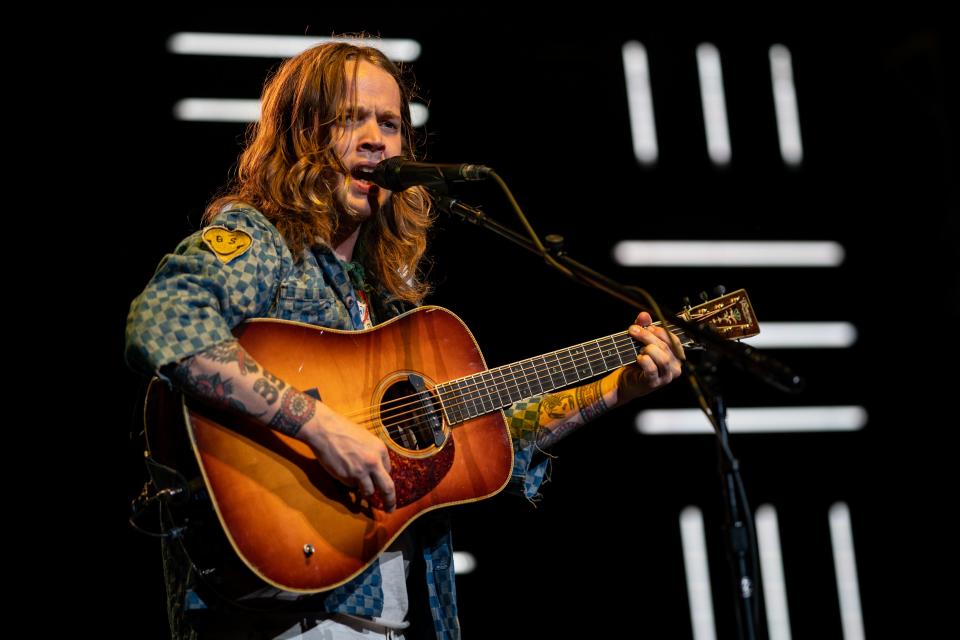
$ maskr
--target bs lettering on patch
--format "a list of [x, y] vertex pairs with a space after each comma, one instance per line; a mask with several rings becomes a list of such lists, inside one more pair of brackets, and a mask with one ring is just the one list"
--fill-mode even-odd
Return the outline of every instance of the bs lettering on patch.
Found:
[[247, 233], [241, 230], [230, 230], [222, 226], [211, 226], [204, 230], [201, 236], [204, 242], [213, 252], [222, 263], [227, 264], [247, 251], [252, 244], [252, 237]]

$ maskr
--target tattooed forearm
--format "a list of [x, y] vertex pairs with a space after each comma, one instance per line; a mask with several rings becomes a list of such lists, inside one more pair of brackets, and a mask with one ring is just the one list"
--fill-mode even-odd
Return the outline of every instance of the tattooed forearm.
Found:
[[316, 408], [314, 399], [291, 388], [283, 394], [280, 408], [268, 425], [289, 436], [296, 436], [302, 426], [312, 418]]
[[264, 370], [263, 375], [264, 379], [281, 390], [285, 388], [286, 384], [279, 378], [275, 376], [268, 371]]
[[603, 397], [600, 380], [595, 383], [582, 386], [577, 389], [577, 402], [579, 406], [579, 412], [585, 424], [607, 412], [608, 407]]
[[284, 389], [286, 385], [283, 381], [265, 370], [263, 370], [263, 377], [255, 381], [253, 387], [254, 391], [264, 398], [268, 405], [272, 405], [276, 402], [280, 395], [280, 391]]
[[603, 396], [601, 381], [586, 385], [576, 389], [544, 397], [539, 407], [539, 427], [536, 438], [537, 444], [544, 449], [551, 446], [588, 422], [607, 412], [608, 406]]
[[543, 398], [541, 406], [541, 412], [545, 413], [550, 419], [561, 420], [571, 413], [576, 409], [574, 394], [571, 390], [554, 394], [548, 395]]
[[254, 362], [246, 351], [235, 341], [231, 341], [216, 345], [198, 354], [218, 363], [229, 363], [233, 362], [237, 363], [241, 375], [259, 372], [259, 366]]
[[169, 375], [184, 393], [201, 399], [216, 405], [232, 409], [248, 415], [253, 415], [243, 403], [234, 396], [233, 384], [229, 378], [221, 378], [220, 373], [207, 374], [197, 373], [193, 371], [189, 364], [179, 364], [167, 370]]
[[267, 405], [273, 405], [279, 397], [279, 389], [264, 378], [260, 378], [254, 382], [253, 390], [266, 400]]
[[571, 433], [582, 425], [581, 423], [574, 421], [565, 422], [555, 426], [541, 428], [537, 433], [537, 445], [544, 449], [548, 448], [564, 437]]
[[316, 400], [298, 391], [276, 376], [266, 371], [237, 341], [221, 344], [178, 362], [165, 366], [163, 372], [185, 393], [209, 403], [227, 408], [262, 421], [268, 426], [288, 435], [295, 436], [304, 424], [314, 416], [316, 409]]

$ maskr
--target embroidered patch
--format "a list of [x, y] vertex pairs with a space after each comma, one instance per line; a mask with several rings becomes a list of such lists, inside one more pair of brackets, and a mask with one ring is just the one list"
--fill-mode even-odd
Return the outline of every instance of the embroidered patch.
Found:
[[213, 252], [222, 263], [227, 264], [247, 251], [252, 244], [252, 237], [247, 233], [241, 230], [230, 230], [222, 226], [211, 226], [204, 230], [202, 234], [203, 241]]
[[357, 296], [356, 301], [360, 312], [363, 328], [372, 328], [373, 326], [372, 320], [369, 311], [369, 303], [366, 295], [363, 290], [357, 290]]

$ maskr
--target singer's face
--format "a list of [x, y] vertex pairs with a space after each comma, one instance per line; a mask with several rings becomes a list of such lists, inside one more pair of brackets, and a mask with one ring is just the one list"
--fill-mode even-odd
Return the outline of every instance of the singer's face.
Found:
[[[402, 146], [400, 92], [397, 84], [389, 73], [365, 61], [360, 61], [356, 78], [356, 106], [348, 102], [340, 107], [347, 114], [345, 126], [334, 125], [332, 129], [335, 151], [343, 164], [349, 170], [349, 175], [338, 175], [334, 198], [341, 210], [356, 218], [367, 219], [385, 205], [392, 193], [358, 177], [361, 168], [371, 168], [384, 159], [400, 155]], [[354, 94], [353, 76], [355, 63], [347, 63], [346, 69], [348, 101]]]

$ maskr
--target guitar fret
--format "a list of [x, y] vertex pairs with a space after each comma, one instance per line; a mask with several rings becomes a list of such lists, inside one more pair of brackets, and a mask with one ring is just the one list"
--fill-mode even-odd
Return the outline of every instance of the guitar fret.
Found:
[[518, 364], [511, 364], [510, 369], [512, 374], [520, 396], [517, 400], [529, 398], [532, 394], [522, 367]]
[[468, 390], [472, 406], [476, 416], [485, 414], [481, 399], [476, 378], [476, 376], [471, 376], [465, 379], [465, 385]]
[[451, 422], [457, 424], [463, 422], [463, 411], [460, 406], [460, 402], [457, 396], [456, 383], [451, 381], [443, 385], [445, 388], [443, 398], [444, 405]]
[[513, 403], [511, 391], [508, 383], [505, 377], [505, 373], [502, 367], [498, 367], [495, 371], [496, 386], [501, 400], [501, 407], [508, 407]]
[[575, 361], [573, 357], [572, 349], [566, 349], [557, 352], [558, 357], [558, 361], [563, 369], [563, 375], [567, 384], [579, 382], [581, 380], [575, 367]]
[[509, 366], [502, 366], [497, 369], [500, 373], [500, 378], [503, 382], [504, 387], [511, 404], [520, 399], [520, 392], [514, 379]]
[[527, 366], [523, 366], [526, 378], [530, 381], [532, 373], [532, 381], [540, 390], [536, 392], [532, 392], [534, 388], [532, 384], [530, 385], [531, 395], [538, 394], [543, 394], [544, 390], [537, 373], [535, 364], [533, 362], [533, 358], [523, 362], [526, 362], [530, 364]]
[[531, 359], [542, 392], [547, 392], [552, 390], [557, 387], [553, 383], [552, 377], [549, 370], [550, 368], [546, 361], [545, 356], [538, 356]]
[[619, 334], [625, 338], [626, 338], [625, 344], [621, 343], [619, 350], [621, 360], [624, 365], [634, 362], [639, 353], [636, 341], [629, 337], [629, 333]]
[[488, 386], [484, 377], [486, 373], [480, 373], [473, 376], [477, 381], [478, 395], [484, 414], [492, 412], [496, 407], [492, 399]]
[[498, 378], [498, 389], [500, 389], [502, 394], [511, 404], [515, 401], [514, 397], [519, 394], [512, 382], [508, 366], [501, 366], [496, 369]]
[[594, 375], [597, 373], [597, 369], [593, 365], [596, 355], [596, 343], [592, 341], [581, 346], [581, 359], [583, 364], [589, 368], [590, 375]]
[[464, 419], [458, 403], [455, 398], [455, 394], [448, 384], [437, 386], [443, 409], [446, 414], [448, 424], [458, 424], [464, 421]]
[[594, 366], [596, 355], [594, 346], [588, 344], [583, 346], [579, 358], [581, 364], [587, 368], [588, 371], [587, 378], [597, 374], [599, 370]]
[[477, 400], [479, 401], [484, 413], [490, 413], [493, 409], [493, 401], [490, 397], [490, 388], [485, 377], [487, 371], [481, 371], [470, 376], [477, 390]]
[[590, 365], [588, 357], [583, 347], [579, 346], [569, 350], [572, 360], [572, 364], [577, 374], [579, 380], [587, 379], [594, 375], [593, 369]]
[[623, 363], [615, 347], [615, 343], [613, 337], [603, 338], [603, 341], [597, 341], [603, 363], [606, 371], [609, 371], [623, 365]]
[[473, 403], [473, 399], [470, 393], [469, 386], [466, 379], [462, 379], [457, 382], [460, 402], [464, 412], [469, 419], [479, 415]]
[[564, 372], [564, 368], [559, 359], [557, 351], [547, 355], [547, 358], [552, 357], [553, 363], [548, 365], [554, 389], [560, 388], [567, 385], [567, 380]]
[[463, 396], [463, 380], [457, 380], [452, 384], [455, 391], [453, 395], [453, 401], [456, 405], [457, 409], [460, 413], [461, 420], [470, 420], [470, 414], [467, 410], [467, 404], [465, 399]]

